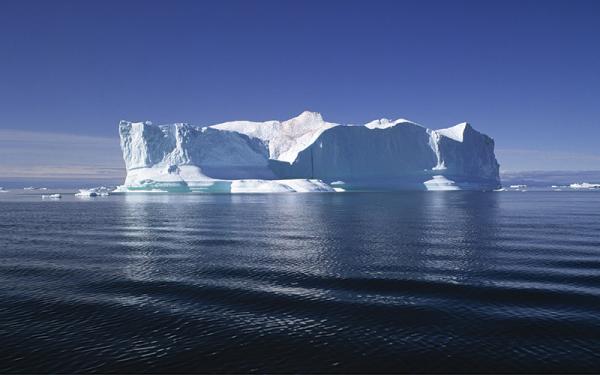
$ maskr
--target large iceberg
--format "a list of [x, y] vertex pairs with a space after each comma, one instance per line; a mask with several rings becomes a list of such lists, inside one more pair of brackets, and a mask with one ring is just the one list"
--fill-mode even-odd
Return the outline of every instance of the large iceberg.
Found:
[[380, 119], [361, 126], [343, 125], [324, 121], [320, 114], [306, 111], [291, 120], [261, 122], [237, 121], [202, 127], [181, 123], [155, 126], [148, 122], [135, 122], [121, 121], [119, 128], [122, 149], [127, 171], [126, 181], [119, 191], [218, 192], [288, 192], [376, 190], [492, 190], [500, 187], [499, 166], [495, 158], [493, 139], [475, 130], [466, 122], [447, 129], [431, 130], [408, 120], [396, 120]]

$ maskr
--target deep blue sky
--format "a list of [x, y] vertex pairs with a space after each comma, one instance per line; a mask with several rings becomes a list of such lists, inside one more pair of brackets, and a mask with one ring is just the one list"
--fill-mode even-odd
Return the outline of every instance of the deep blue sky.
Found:
[[265, 120], [291, 118], [306, 109], [321, 112], [328, 121], [344, 123], [362, 123], [381, 117], [404, 117], [435, 129], [467, 121], [494, 138], [510, 169], [518, 169], [522, 157], [524, 165], [536, 158], [540, 159], [529, 168], [538, 169], [535, 164], [563, 156], [554, 169], [576, 169], [582, 158], [586, 170], [596, 162], [600, 170], [600, 1], [194, 1], [0, 1], [0, 129], [114, 137], [119, 119], [148, 120], [158, 123], [183, 121], [203, 125], [237, 119]]

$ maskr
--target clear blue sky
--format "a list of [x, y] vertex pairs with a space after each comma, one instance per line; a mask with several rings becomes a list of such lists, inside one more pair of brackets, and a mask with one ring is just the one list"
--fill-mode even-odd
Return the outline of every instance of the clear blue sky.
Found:
[[557, 159], [554, 169], [589, 169], [600, 164], [600, 1], [185, 1], [50, 1], [4, 0], [0, 2], [0, 130], [60, 133], [96, 137], [115, 137], [119, 119], [148, 120], [158, 123], [183, 121], [203, 125], [236, 119], [266, 120], [291, 118], [306, 109], [321, 112], [328, 121], [343, 123], [362, 123], [381, 117], [410, 119], [435, 129], [466, 121], [495, 138], [501, 163], [509, 169], [540, 169], [545, 161]]

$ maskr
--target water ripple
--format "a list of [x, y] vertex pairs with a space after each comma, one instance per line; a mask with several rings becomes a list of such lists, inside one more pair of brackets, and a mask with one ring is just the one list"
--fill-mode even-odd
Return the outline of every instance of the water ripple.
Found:
[[230, 196], [113, 196], [101, 201], [82, 201], [66, 196], [59, 205], [22, 197], [0, 201], [0, 333], [0, 371], [4, 373], [97, 372], [400, 372], [600, 372], [600, 318], [600, 215], [597, 211], [600, 194], [571, 193], [493, 194], [455, 192], [451, 193], [260, 195]]

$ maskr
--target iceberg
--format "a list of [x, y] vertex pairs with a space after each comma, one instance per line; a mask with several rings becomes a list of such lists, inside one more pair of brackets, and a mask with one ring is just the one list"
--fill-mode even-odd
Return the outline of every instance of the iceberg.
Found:
[[58, 194], [41, 195], [42, 199], [61, 199], [62, 197], [62, 195], [57, 193]]
[[492, 190], [500, 188], [499, 165], [495, 157], [493, 139], [477, 131], [466, 122], [446, 129], [431, 130], [408, 120], [379, 119], [360, 126], [326, 122], [319, 113], [305, 111], [298, 116], [286, 121], [268, 121], [264, 122], [236, 121], [201, 127], [183, 123], [156, 126], [149, 122], [121, 121], [119, 125], [120, 142], [127, 171], [126, 182], [115, 191], [120, 192], [198, 192], [221, 193], [369, 191], [376, 190]]
[[510, 185], [509, 187], [511, 190], [525, 192], [527, 191], [528, 185], [522, 184], [516, 184], [514, 185]]
[[585, 182], [581, 183], [573, 183], [568, 186], [572, 189], [600, 189], [600, 184], [590, 183]]

